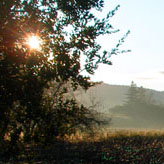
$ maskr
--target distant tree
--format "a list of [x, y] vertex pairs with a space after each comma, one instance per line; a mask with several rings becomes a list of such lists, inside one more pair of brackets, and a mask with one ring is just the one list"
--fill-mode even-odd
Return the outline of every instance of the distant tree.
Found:
[[[115, 13], [119, 6], [117, 6], [114, 10], [109, 12], [105, 18], [100, 19], [95, 16], [92, 9], [102, 11], [104, 4], [103, 0], [47, 0], [15, 0], [9, 1], [5, 0], [1, 0], [0, 5], [0, 101], [0, 148], [6, 152], [5, 155], [16, 152], [16, 147], [18, 148], [19, 143], [23, 143], [49, 141], [48, 139], [68, 133], [68, 127], [72, 128], [81, 124], [88, 126], [90, 122], [84, 122], [81, 118], [90, 118], [85, 116], [88, 114], [86, 108], [82, 106], [78, 106], [74, 99], [66, 100], [62, 96], [67, 92], [67, 88], [60, 90], [63, 85], [69, 81], [75, 91], [79, 85], [86, 89], [93, 85], [89, 80], [91, 78], [82, 75], [80, 71], [84, 70], [92, 75], [100, 63], [111, 65], [110, 56], [125, 51], [119, 51], [119, 47], [122, 43], [127, 35], [125, 35], [111, 51], [104, 50], [101, 55], [101, 46], [95, 41], [100, 35], [107, 35], [116, 32], [109, 22]], [[44, 96], [45, 89], [48, 88], [51, 81], [57, 82], [55, 94], [55, 97]], [[27, 43], [28, 37], [38, 37], [41, 41], [40, 48], [32, 48]], [[83, 68], [80, 62], [82, 55], [86, 58]], [[3, 156], [3, 151], [0, 154]]]
[[127, 98], [126, 103], [129, 104], [135, 104], [138, 100], [138, 94], [137, 85], [132, 81], [129, 89], [127, 94]]
[[147, 93], [146, 89], [141, 86], [142, 87], [137, 87], [137, 85], [132, 81], [131, 85], [128, 91], [127, 96], [126, 103], [129, 104], [154, 104], [155, 102], [151, 95]]
[[138, 103], [148, 103], [148, 97], [150, 97], [146, 94], [146, 90], [142, 87], [140, 87], [137, 89], [138, 95], [138, 101], [137, 99]]

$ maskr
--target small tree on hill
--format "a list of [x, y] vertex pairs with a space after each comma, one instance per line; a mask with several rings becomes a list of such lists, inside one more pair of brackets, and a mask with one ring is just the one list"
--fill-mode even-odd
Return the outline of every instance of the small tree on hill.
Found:
[[141, 105], [146, 104], [144, 105], [149, 104], [153, 104], [154, 102], [154, 101], [151, 96], [151, 95], [147, 93], [145, 89], [142, 87], [137, 87], [137, 86], [132, 80], [132, 82], [127, 94], [127, 99], [126, 104], [131, 104], [135, 105], [139, 104]]
[[137, 85], [132, 81], [129, 89], [127, 95], [127, 102], [125, 103], [130, 104], [135, 104], [137, 102], [138, 98], [138, 94]]

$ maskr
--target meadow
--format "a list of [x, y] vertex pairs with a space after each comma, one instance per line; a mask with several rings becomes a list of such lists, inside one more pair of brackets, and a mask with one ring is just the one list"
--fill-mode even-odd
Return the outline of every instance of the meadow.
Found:
[[82, 134], [78, 133], [74, 135], [67, 137], [63, 140], [59, 140], [52, 145], [47, 145], [47, 147], [43, 149], [42, 146], [28, 146], [26, 152], [26, 156], [22, 156], [16, 161], [6, 161], [6, 163], [20, 163], [51, 164], [95, 164], [164, 164], [164, 132], [155, 130], [145, 130], [141, 131], [133, 130], [112, 130], [108, 132], [104, 131], [95, 135]]

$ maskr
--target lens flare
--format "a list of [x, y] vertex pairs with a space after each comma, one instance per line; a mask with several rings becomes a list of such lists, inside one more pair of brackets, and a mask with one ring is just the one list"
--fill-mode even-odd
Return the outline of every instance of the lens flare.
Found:
[[27, 40], [27, 45], [32, 49], [34, 49], [39, 50], [41, 47], [41, 42], [40, 38], [34, 35], [33, 36], [29, 36]]

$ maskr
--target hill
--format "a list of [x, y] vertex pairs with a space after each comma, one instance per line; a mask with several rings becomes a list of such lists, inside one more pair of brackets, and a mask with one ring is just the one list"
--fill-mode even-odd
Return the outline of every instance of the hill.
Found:
[[[102, 112], [108, 111], [108, 109], [113, 107], [115, 106], [122, 105], [125, 103], [127, 96], [128, 91], [130, 87], [130, 86], [115, 85], [111, 85], [103, 83], [101, 84], [100, 84], [90, 88], [90, 89], [85, 92], [86, 91], [79, 90], [76, 94], [77, 99], [84, 104], [90, 105], [94, 102], [91, 101], [98, 102], [101, 106], [101, 107], [100, 111], [104, 111]], [[149, 89], [145, 89], [146, 93], [147, 96], [156, 104], [164, 104], [164, 92], [157, 91]]]
[[164, 96], [164, 92], [154, 91], [156, 90], [145, 89], [146, 96], [148, 97], [151, 104], [152, 105], [137, 105], [134, 107], [129, 106], [125, 106], [125, 103], [127, 98], [127, 94], [129, 90], [130, 86], [112, 85], [111, 85], [103, 83], [102, 84], [94, 86], [87, 91], [85, 92], [81, 90], [80, 89], [77, 93], [76, 91], [76, 96], [79, 102], [89, 107], [93, 108], [104, 115], [104, 117], [110, 117], [112, 118], [112, 122], [111, 127], [116, 128], [143, 128], [150, 129], [148, 128], [159, 129], [163, 129], [164, 127], [164, 108], [162, 104], [163, 104]]

